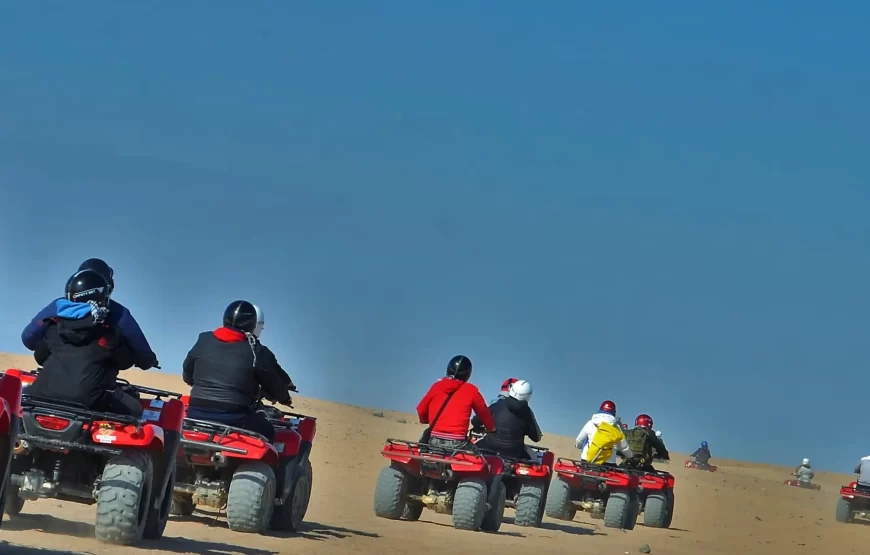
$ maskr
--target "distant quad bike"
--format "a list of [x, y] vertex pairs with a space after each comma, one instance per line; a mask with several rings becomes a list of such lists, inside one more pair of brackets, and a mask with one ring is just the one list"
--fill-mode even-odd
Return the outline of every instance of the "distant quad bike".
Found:
[[[172, 515], [191, 516], [196, 505], [204, 505], [220, 510], [225, 508], [228, 525], [231, 530], [249, 533], [263, 533], [269, 529], [281, 531], [298, 531], [306, 514], [312, 491], [313, 471], [309, 458], [316, 431], [316, 419], [309, 416], [281, 411], [275, 407], [261, 405], [261, 409], [276, 429], [275, 442], [271, 445], [264, 436], [248, 430], [207, 421], [185, 418], [183, 428], [182, 450], [179, 456], [179, 476], [173, 500]], [[187, 406], [190, 397], [184, 396], [183, 401]]]
[[715, 472], [719, 469], [717, 465], [702, 464], [693, 459], [685, 460], [685, 466], [686, 468], [702, 470], [710, 472]]
[[840, 497], [836, 507], [836, 521], [844, 523], [850, 523], [856, 521], [870, 522], [870, 487], [860, 485], [856, 482], [853, 482], [848, 485], [841, 488], [839, 493]]
[[784, 485], [806, 489], [817, 490], [817, 491], [821, 490], [821, 485], [803, 481], [795, 479], [784, 480]]
[[15, 375], [5, 375], [0, 378], [0, 524], [2, 524], [5, 496], [8, 485], [14, 448], [17, 439], [19, 424], [20, 401], [22, 385], [21, 380]]
[[483, 453], [472, 446], [466, 449], [453, 449], [388, 438], [382, 453], [391, 463], [380, 471], [375, 489], [374, 508], [376, 516], [393, 520], [402, 519], [416, 521], [421, 517], [424, 508], [452, 516], [454, 529], [497, 532], [501, 526], [507, 497], [505, 484], [494, 478], [503, 474], [505, 463], [500, 457]]
[[[640, 473], [607, 464], [600, 465], [564, 458], [558, 458], [553, 468], [556, 477], [551, 483], [547, 497], [545, 511], [548, 517], [560, 520], [570, 521], [574, 519], [577, 510], [589, 511], [591, 518], [603, 519], [606, 527], [629, 530], [633, 529], [641, 509], [641, 499], [638, 493], [640, 485]], [[652, 514], [651, 507], [648, 503], [647, 510]]]
[[[141, 400], [146, 413], [141, 420], [130, 416], [98, 412], [78, 404], [29, 396], [26, 391], [21, 395], [20, 432], [15, 444], [10, 479], [4, 498], [6, 513], [14, 517], [20, 513], [26, 501], [49, 498], [86, 504], [96, 504], [95, 536], [99, 541], [121, 545], [133, 544], [142, 539], [160, 539], [167, 523], [176, 473], [176, 463], [184, 406], [169, 392], [137, 386], [119, 378], [117, 385]], [[5, 374], [19, 377], [28, 385], [36, 379], [37, 371], [7, 370]]]
[[519, 526], [530, 527], [540, 527], [544, 514], [545, 502], [549, 488], [555, 456], [545, 447], [527, 446], [536, 456], [531, 460], [526, 460], [507, 457], [481, 449], [481, 453], [498, 456], [503, 462], [502, 474], [494, 477], [489, 485], [491, 504], [497, 505], [500, 501], [492, 495], [501, 497], [500, 488], [495, 483], [500, 481], [505, 491], [504, 507], [516, 509], [514, 523]]

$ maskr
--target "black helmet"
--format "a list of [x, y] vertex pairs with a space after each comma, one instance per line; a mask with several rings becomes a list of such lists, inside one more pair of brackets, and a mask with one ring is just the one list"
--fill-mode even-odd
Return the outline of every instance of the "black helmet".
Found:
[[257, 324], [257, 309], [252, 303], [242, 300], [232, 301], [225, 311], [223, 318], [223, 326], [234, 328], [249, 333], [253, 333]]
[[470, 377], [472, 372], [472, 363], [469, 358], [463, 355], [456, 355], [449, 361], [447, 368], [447, 376], [463, 381], [467, 381]]
[[111, 290], [107, 280], [103, 275], [93, 270], [87, 269], [75, 273], [67, 282], [65, 290], [65, 298], [70, 301], [83, 303], [91, 301], [95, 301], [102, 306], [106, 306], [111, 294]]
[[104, 276], [110, 289], [113, 290], [114, 286], [113, 275], [113, 270], [104, 260], [97, 258], [91, 258], [84, 261], [78, 268], [79, 271], [86, 270], [92, 270]]

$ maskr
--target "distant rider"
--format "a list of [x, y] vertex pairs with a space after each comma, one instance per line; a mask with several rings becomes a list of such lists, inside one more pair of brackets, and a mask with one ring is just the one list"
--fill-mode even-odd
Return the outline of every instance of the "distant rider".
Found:
[[109, 297], [111, 290], [104, 276], [92, 270], [84, 270], [76, 273], [68, 281], [65, 288], [65, 298], [58, 299], [53, 310], [55, 316], [43, 323], [40, 338], [35, 345], [34, 359], [42, 368], [36, 379], [29, 388], [28, 393], [35, 396], [82, 404], [90, 409], [141, 417], [143, 410], [139, 400], [123, 391], [116, 382], [119, 371], [132, 367], [134, 361], [133, 354], [120, 330], [111, 324]]
[[[496, 433], [492, 435], [487, 435], [475, 444], [480, 448], [496, 452], [507, 457], [524, 460], [533, 458], [525, 446], [525, 437], [529, 437], [534, 442], [540, 442], [542, 434], [533, 412], [529, 404], [532, 394], [532, 385], [526, 380], [515, 380], [509, 385], [508, 396], [498, 400], [489, 407], [494, 420]], [[477, 414], [471, 422], [473, 428], [482, 428], [482, 418]]]
[[710, 450], [706, 441], [702, 441], [700, 447], [690, 456], [695, 460], [697, 464], [704, 466], [709, 466], [709, 462], [712, 456]]
[[295, 387], [271, 350], [261, 343], [257, 336], [263, 329], [262, 313], [250, 301], [238, 300], [229, 304], [224, 313], [223, 326], [213, 331], [202, 332], [184, 360], [182, 376], [185, 383], [192, 386], [187, 417], [246, 429], [262, 435], [270, 442], [274, 441], [275, 430], [264, 414], [257, 411], [257, 401], [262, 390], [267, 399], [289, 406], [291, 402], [290, 391], [295, 391]]
[[481, 423], [487, 432], [494, 432], [496, 428], [492, 415], [477, 387], [468, 382], [472, 373], [472, 363], [469, 358], [463, 355], [456, 355], [448, 363], [445, 377], [440, 379], [433, 384], [418, 404], [416, 410], [421, 424], [430, 424], [441, 411], [441, 413], [432, 429], [429, 443], [434, 446], [452, 449], [460, 449], [468, 444], [468, 433], [472, 410], [480, 419]]
[[[133, 354], [135, 366], [145, 370], [159, 365], [156, 357], [138, 324], [128, 309], [110, 297], [107, 307], [109, 311], [107, 323], [113, 327], [119, 329], [125, 338]], [[21, 336], [22, 342], [26, 348], [33, 351], [46, 330], [46, 323], [52, 318], [57, 316], [57, 302], [60, 298], [53, 301], [41, 310], [24, 329]], [[77, 271], [92, 270], [102, 275], [108, 283], [110, 296], [114, 291], [113, 269], [103, 260], [96, 258], [85, 260], [79, 267]]]
[[793, 474], [797, 477], [798, 481], [808, 484], [810, 483], [814, 477], [814, 471], [812, 470], [810, 460], [807, 458], [803, 458], [800, 466], [796, 468]]
[[859, 475], [857, 482], [862, 488], [870, 488], [870, 455], [863, 457], [855, 468], [855, 473]]
[[630, 457], [634, 454], [627, 442], [621, 425], [616, 416], [616, 406], [613, 401], [607, 400], [601, 404], [598, 412], [592, 415], [591, 419], [582, 428], [575, 441], [576, 447], [581, 450], [581, 459], [585, 462], [615, 464], [617, 460], [617, 453], [621, 453], [625, 459]]
[[647, 471], [654, 471], [652, 464], [653, 456], [665, 460], [669, 460], [669, 454], [663, 442], [652, 432], [653, 420], [648, 414], [641, 414], [635, 420], [635, 427], [626, 433], [626, 439], [634, 455], [623, 461], [622, 466]]

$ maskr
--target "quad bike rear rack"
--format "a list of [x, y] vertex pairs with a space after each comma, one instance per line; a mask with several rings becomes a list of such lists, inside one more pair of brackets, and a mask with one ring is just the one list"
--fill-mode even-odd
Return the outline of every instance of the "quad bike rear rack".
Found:
[[213, 422], [189, 418], [184, 418], [183, 431], [204, 433], [209, 435], [206, 440], [190, 440], [182, 437], [181, 444], [187, 447], [209, 451], [228, 452], [243, 455], [249, 454], [247, 449], [221, 445], [221, 442], [233, 433], [255, 438], [260, 440], [267, 444], [271, 444], [265, 436], [246, 429]]
[[[382, 455], [393, 456], [398, 456], [409, 459], [422, 461], [433, 464], [459, 466], [476, 466], [480, 463], [475, 463], [470, 461], [452, 460], [456, 455], [460, 454], [480, 459], [484, 458], [479, 450], [461, 449], [453, 449], [435, 446], [428, 444], [388, 438], [386, 441], [389, 446], [402, 446], [408, 448], [408, 454], [392, 451], [386, 449], [382, 450]], [[421, 454], [419, 455], [414, 454], [415, 449]]]
[[[91, 410], [82, 404], [41, 398], [25, 394], [21, 398], [22, 412], [35, 412], [67, 419], [72, 422], [79, 421], [91, 425], [97, 421], [106, 421], [137, 426], [143, 425], [145, 421], [131, 416], [114, 414]], [[74, 450], [106, 455], [120, 455], [124, 450], [120, 448], [86, 443], [73, 442], [33, 435], [21, 432], [18, 437], [18, 442], [25, 442], [33, 447], [60, 450]], [[23, 418], [21, 424], [23, 429]]]
[[559, 457], [555, 464], [569, 465], [575, 467], [574, 471], [562, 469], [554, 472], [560, 474], [565, 474], [586, 480], [607, 483], [616, 483], [618, 480], [600, 475], [605, 473], [612, 472], [623, 473], [629, 475], [645, 474], [644, 473], [605, 463], [601, 465]]

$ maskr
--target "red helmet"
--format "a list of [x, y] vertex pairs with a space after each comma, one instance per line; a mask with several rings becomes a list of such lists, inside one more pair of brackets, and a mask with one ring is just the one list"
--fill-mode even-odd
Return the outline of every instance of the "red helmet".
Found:
[[614, 402], [610, 400], [605, 400], [600, 407], [599, 412], [604, 413], [610, 414], [615, 416], [616, 412], [616, 406]]
[[500, 395], [507, 396], [511, 385], [519, 380], [516, 378], [508, 378], [502, 383], [500, 391]]
[[651, 430], [653, 427], [653, 419], [649, 415], [645, 414], [640, 414], [635, 420], [635, 427], [641, 427], [646, 428]]

